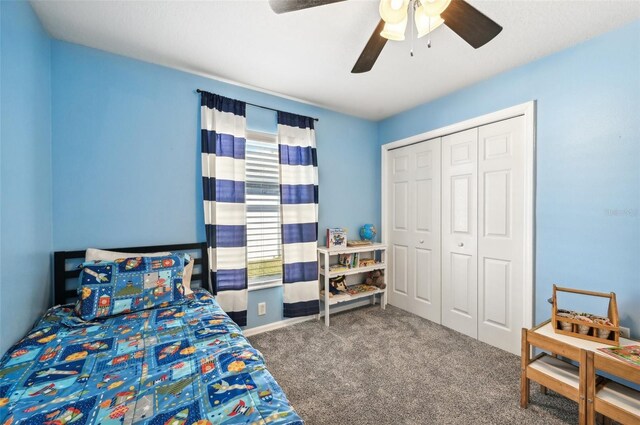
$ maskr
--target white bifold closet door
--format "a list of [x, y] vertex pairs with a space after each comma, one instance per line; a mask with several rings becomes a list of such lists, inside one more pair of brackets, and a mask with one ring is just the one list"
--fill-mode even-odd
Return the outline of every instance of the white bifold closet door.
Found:
[[389, 212], [389, 230], [390, 242], [388, 252], [390, 257], [388, 273], [391, 277], [388, 293], [391, 304], [440, 324], [441, 309], [440, 242], [440, 155], [440, 137], [392, 151], [388, 163], [388, 182], [387, 191], [391, 205]]
[[520, 354], [521, 330], [524, 325], [523, 315], [524, 299], [525, 219], [525, 180], [524, 117], [522, 116], [480, 127], [478, 137], [478, 317], [478, 338], [482, 341], [516, 354]]
[[390, 259], [389, 264], [389, 303], [497, 347], [519, 354], [520, 330], [523, 326], [524, 286], [525, 153], [524, 148], [524, 117], [520, 116], [389, 151], [387, 170], [388, 215], [387, 224]]
[[442, 137], [442, 324], [477, 339], [478, 295], [477, 254], [478, 239], [477, 222], [477, 143], [478, 129], [474, 128], [462, 132]]
[[525, 206], [524, 118], [517, 117], [442, 137], [442, 177], [443, 183], [442, 206], [443, 223], [442, 240], [442, 324], [492, 345], [519, 354], [520, 330], [523, 325], [524, 210]]

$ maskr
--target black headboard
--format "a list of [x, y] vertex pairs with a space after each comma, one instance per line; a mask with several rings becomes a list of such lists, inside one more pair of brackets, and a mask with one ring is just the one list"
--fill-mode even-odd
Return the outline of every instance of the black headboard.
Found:
[[[76, 251], [60, 251], [54, 252], [54, 305], [58, 305], [70, 303], [75, 301], [77, 296], [77, 279], [80, 274], [80, 270], [76, 266], [83, 261], [85, 256], [85, 250], [78, 250]], [[166, 251], [173, 252], [188, 252], [194, 259], [194, 271], [192, 275], [191, 284], [192, 288], [200, 286], [212, 292], [211, 283], [209, 282], [207, 245], [204, 243], [196, 243], [135, 247], [119, 248], [107, 249], [111, 251], [139, 253], [145, 253]], [[68, 267], [68, 263], [75, 263], [75, 266]], [[74, 282], [70, 288], [67, 284], [69, 282]]]

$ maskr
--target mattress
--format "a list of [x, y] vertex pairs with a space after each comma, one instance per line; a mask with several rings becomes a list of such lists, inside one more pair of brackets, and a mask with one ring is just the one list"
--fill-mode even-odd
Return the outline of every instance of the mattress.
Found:
[[53, 307], [41, 318], [27, 336], [12, 347], [0, 361], [0, 424], [76, 425], [93, 424], [205, 425], [214, 424], [297, 424], [303, 423], [266, 367], [263, 356], [247, 341], [236, 324], [226, 315], [208, 292], [199, 289], [190, 300], [183, 304], [125, 314], [94, 322], [83, 322], [72, 313], [72, 306]]

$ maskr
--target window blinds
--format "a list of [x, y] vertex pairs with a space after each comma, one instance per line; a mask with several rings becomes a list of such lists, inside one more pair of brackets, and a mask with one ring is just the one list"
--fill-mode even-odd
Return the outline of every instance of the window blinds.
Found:
[[246, 194], [247, 216], [247, 253], [249, 280], [249, 284], [258, 284], [279, 279], [282, 273], [280, 215], [280, 199], [278, 146], [274, 137], [273, 141], [253, 140], [248, 135], [245, 155], [246, 165]]

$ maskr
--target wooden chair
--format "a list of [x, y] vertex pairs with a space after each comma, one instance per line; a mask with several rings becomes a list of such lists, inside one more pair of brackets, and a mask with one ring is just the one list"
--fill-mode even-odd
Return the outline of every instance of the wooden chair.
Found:
[[587, 423], [590, 425], [595, 424], [597, 413], [625, 425], [640, 424], [640, 392], [627, 386], [602, 378], [598, 379], [597, 371], [604, 372], [634, 383], [640, 385], [640, 369], [624, 362], [602, 354], [589, 351], [587, 355]]
[[[522, 329], [521, 374], [521, 397], [520, 404], [522, 408], [527, 408], [529, 401], [529, 380], [534, 381], [541, 385], [541, 390], [544, 394], [548, 388], [578, 403], [579, 407], [579, 425], [586, 424], [586, 397], [587, 351], [567, 344], [560, 344], [556, 341], [543, 335], [538, 334], [531, 330]], [[531, 356], [531, 346], [552, 352], [554, 356], [542, 353], [533, 358]], [[554, 355], [562, 356], [577, 362], [578, 366], [558, 358]]]

